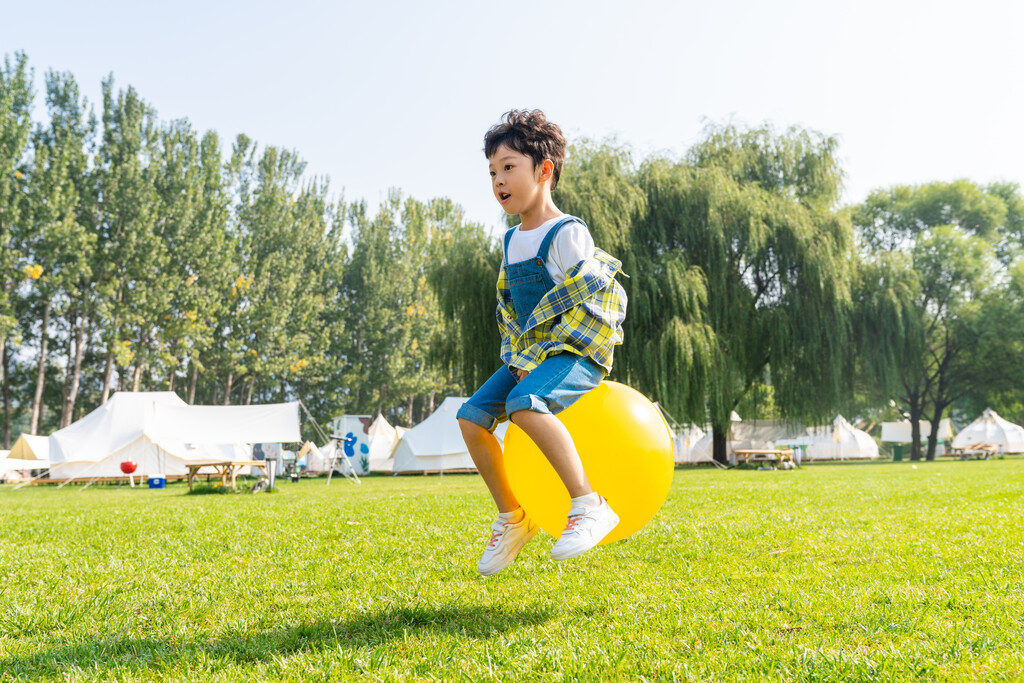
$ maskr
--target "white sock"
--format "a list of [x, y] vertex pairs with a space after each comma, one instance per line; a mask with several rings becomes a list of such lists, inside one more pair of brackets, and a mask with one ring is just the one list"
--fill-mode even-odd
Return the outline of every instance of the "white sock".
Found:
[[504, 523], [510, 523], [515, 524], [524, 519], [525, 513], [521, 506], [515, 510], [508, 512], [499, 512], [498, 519]]
[[601, 502], [601, 498], [598, 493], [592, 491], [592, 493], [577, 497], [571, 498], [571, 507], [574, 508], [586, 507], [595, 508], [600, 506]]

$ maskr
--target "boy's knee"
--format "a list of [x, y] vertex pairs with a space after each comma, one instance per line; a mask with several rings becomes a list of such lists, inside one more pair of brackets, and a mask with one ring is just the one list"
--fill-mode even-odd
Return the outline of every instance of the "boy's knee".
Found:
[[484, 428], [476, 423], [464, 418], [457, 418], [463, 438], [467, 441], [476, 441], [485, 438], [485, 435], [491, 434]]

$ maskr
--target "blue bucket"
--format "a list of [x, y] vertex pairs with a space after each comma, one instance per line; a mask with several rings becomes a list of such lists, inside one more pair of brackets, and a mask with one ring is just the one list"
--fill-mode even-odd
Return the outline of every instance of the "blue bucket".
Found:
[[153, 489], [164, 489], [166, 481], [165, 477], [159, 476], [153, 477], [148, 477], [148, 488]]

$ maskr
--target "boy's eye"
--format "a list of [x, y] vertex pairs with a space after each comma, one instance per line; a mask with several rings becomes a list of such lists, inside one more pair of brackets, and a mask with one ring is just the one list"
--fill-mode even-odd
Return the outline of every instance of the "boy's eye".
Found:
[[506, 164], [504, 168], [505, 171], [507, 171], [511, 170], [512, 166], [511, 164]]
[[489, 174], [492, 178], [493, 177], [496, 175], [495, 172], [491, 171], [490, 170]]

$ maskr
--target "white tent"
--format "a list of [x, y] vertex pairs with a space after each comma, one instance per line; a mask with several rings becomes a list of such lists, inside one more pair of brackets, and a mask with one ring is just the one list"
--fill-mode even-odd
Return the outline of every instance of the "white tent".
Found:
[[16, 459], [41, 461], [45, 464], [36, 464], [34, 468], [44, 468], [49, 466], [49, 438], [45, 436], [31, 435], [22, 433], [12, 446], [10, 453], [8, 457]]
[[1024, 428], [1006, 420], [987, 407], [981, 416], [965, 428], [953, 439], [952, 447], [956, 449], [968, 449], [972, 447], [984, 445], [997, 446], [1002, 453], [1015, 453], [1024, 452]]
[[[912, 443], [912, 423], [908, 421], [899, 421], [897, 422], [881, 422], [881, 442], [902, 443]], [[937, 435], [937, 441], [947, 441], [952, 437], [953, 433], [951, 421], [947, 418], [940, 420]], [[931, 432], [931, 425], [929, 421], [919, 420], [920, 437], [922, 441], [927, 439]]]
[[386, 472], [392, 472], [394, 468], [394, 460], [393, 455], [403, 435], [408, 432], [409, 428], [392, 426], [382, 415], [378, 415], [369, 428], [370, 444], [370, 462], [369, 466], [371, 471]]
[[695, 446], [706, 436], [705, 432], [697, 426], [691, 426], [687, 428], [673, 430], [673, 447], [675, 464], [696, 464], [704, 462], [714, 462], [710, 452], [707, 448], [700, 451], [695, 450]]
[[[465, 445], [456, 417], [457, 411], [468, 398], [462, 397], [447, 397], [433, 414], [404, 434], [395, 449], [393, 468], [394, 473], [413, 472], [429, 472], [451, 470], [475, 470], [475, 466]], [[502, 442], [509, 423], [505, 421], [495, 431], [495, 436]]]
[[182, 475], [186, 473], [185, 462], [196, 459], [194, 455], [207, 456], [186, 447], [181, 440], [156, 440], [153, 433], [157, 405], [185, 405], [174, 392], [117, 392], [101, 406], [71, 425], [52, 434], [49, 438], [52, 479], [63, 479], [124, 476], [119, 468], [122, 461], [131, 460], [138, 464], [137, 474], [144, 477], [151, 474]]
[[802, 459], [807, 461], [820, 460], [843, 460], [879, 458], [878, 448], [873, 438], [864, 431], [855, 428], [839, 414], [830, 426], [825, 426], [808, 428], [804, 436], [776, 441], [777, 446], [801, 447], [805, 449]]

